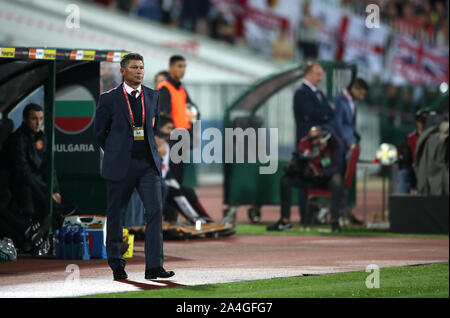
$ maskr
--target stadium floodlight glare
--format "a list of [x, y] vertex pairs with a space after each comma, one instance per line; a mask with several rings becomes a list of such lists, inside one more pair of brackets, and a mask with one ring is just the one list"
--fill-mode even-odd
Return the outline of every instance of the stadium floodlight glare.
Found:
[[448, 91], [449, 87], [449, 86], [446, 82], [442, 82], [439, 87], [441, 93], [444, 94]]

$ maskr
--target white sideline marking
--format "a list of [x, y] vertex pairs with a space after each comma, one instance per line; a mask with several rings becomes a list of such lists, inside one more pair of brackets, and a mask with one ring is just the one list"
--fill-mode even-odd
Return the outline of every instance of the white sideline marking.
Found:
[[[37, 281], [33, 283], [22, 284], [7, 286], [0, 286], [0, 298], [40, 298], [63, 297], [73, 297], [105, 293], [111, 293], [133, 291], [140, 291], [142, 289], [131, 284], [121, 282], [113, 281], [112, 274], [103, 276], [83, 278], [82, 274], [78, 283], [66, 284], [64, 280], [51, 281], [47, 282]], [[337, 268], [330, 267], [304, 268], [283, 268], [231, 269], [227, 268], [219, 269], [178, 269], [170, 281], [182, 285], [197, 285], [266, 279], [278, 277], [284, 277], [301, 276], [307, 273], [315, 273], [334, 272]], [[129, 281], [159, 286], [165, 285], [164, 282], [151, 281], [145, 280], [143, 272], [128, 272]], [[30, 280], [33, 280], [33, 275], [30, 275]]]

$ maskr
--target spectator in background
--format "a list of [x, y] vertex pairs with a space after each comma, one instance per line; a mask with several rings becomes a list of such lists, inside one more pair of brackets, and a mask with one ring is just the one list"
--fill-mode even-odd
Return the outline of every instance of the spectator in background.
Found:
[[145, 18], [155, 22], [161, 22], [162, 19], [160, 6], [158, 0], [141, 0], [136, 9], [136, 12], [137, 16]]
[[120, 78], [116, 76], [115, 71], [115, 65], [112, 63], [100, 63], [100, 92], [102, 93], [112, 89], [117, 86], [117, 85], [120, 80]]
[[154, 87], [158, 87], [160, 83], [164, 82], [165, 81], [169, 78], [170, 75], [169, 72], [164, 70], [157, 73], [154, 78]]
[[123, 12], [128, 14], [129, 13], [135, 9], [135, 7], [139, 5], [139, 0], [116, 0], [116, 6], [118, 10], [123, 11]]
[[350, 84], [347, 88], [343, 90], [341, 94], [337, 95], [334, 100], [335, 112], [335, 124], [336, 132], [344, 141], [347, 151], [350, 149], [352, 145], [359, 143], [360, 137], [356, 127], [357, 109], [355, 102], [363, 100], [368, 90], [368, 85], [362, 78], [357, 78], [350, 83]]
[[297, 46], [300, 51], [302, 55], [302, 59], [306, 60], [310, 60], [317, 59], [318, 55], [317, 32], [321, 27], [321, 23], [319, 19], [313, 16], [310, 10], [310, 3], [307, 1], [305, 1], [302, 8], [303, 15], [300, 22], [297, 34]]
[[292, 40], [289, 35], [289, 31], [286, 26], [282, 26], [279, 30], [278, 37], [272, 44], [272, 55], [277, 61], [282, 62], [287, 62], [292, 60], [294, 56], [294, 45]]
[[234, 18], [230, 11], [229, 6], [225, 3], [220, 3], [217, 7], [213, 7], [211, 11], [210, 26], [210, 37], [216, 40], [222, 41], [231, 44], [235, 44], [235, 28], [234, 24], [235, 22]]
[[194, 32], [199, 32], [199, 30], [201, 34], [209, 34], [205, 28], [206, 22], [210, 8], [210, 0], [198, 0], [194, 1], [190, 0], [182, 0], [182, 7], [180, 19], [180, 28]]
[[398, 17], [398, 13], [397, 8], [395, 4], [395, 0], [388, 0], [385, 5], [381, 10], [381, 20], [386, 23], [390, 24], [394, 22]]
[[181, 0], [160, 0], [161, 14], [162, 19], [161, 22], [163, 23], [171, 26], [178, 27], [180, 17], [182, 9], [182, 4]]
[[419, 138], [423, 132], [425, 127], [429, 111], [425, 109], [421, 109], [416, 112], [415, 116], [416, 130], [412, 132], [407, 136], [405, 140], [399, 147], [399, 169], [397, 179], [398, 177], [398, 189], [399, 193], [405, 194], [409, 194], [412, 189], [416, 189], [417, 184], [417, 180], [414, 168], [416, 162], [415, 153]]

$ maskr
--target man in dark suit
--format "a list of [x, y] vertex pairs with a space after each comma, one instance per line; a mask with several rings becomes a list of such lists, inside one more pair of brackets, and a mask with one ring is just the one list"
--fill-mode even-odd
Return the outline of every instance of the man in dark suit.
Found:
[[[309, 63], [305, 69], [305, 74], [302, 83], [295, 92], [294, 97], [294, 112], [296, 127], [296, 148], [301, 139], [307, 136], [312, 127], [325, 125], [330, 123], [334, 115], [334, 111], [327, 101], [326, 97], [319, 88], [323, 77], [323, 68], [317, 63]], [[306, 193], [303, 191], [299, 191], [299, 207], [305, 206], [306, 200]], [[304, 211], [300, 210], [302, 224], [307, 218]]]
[[319, 126], [329, 124], [334, 116], [334, 112], [323, 93], [319, 88], [323, 77], [323, 69], [318, 63], [312, 63], [306, 66], [304, 78], [301, 85], [296, 89], [294, 97], [294, 113], [296, 125], [296, 146], [302, 138], [308, 135], [308, 133], [313, 126]]
[[334, 124], [336, 132], [345, 143], [347, 150], [354, 144], [359, 143], [360, 137], [356, 128], [356, 117], [357, 111], [355, 102], [363, 99], [368, 90], [368, 85], [362, 78], [357, 78], [351, 82], [350, 85], [334, 98], [335, 114], [335, 119]]
[[144, 74], [144, 66], [143, 57], [136, 53], [129, 53], [122, 58], [120, 70], [124, 80], [122, 84], [100, 96], [95, 118], [95, 134], [100, 146], [104, 151], [102, 167], [102, 175], [107, 181], [107, 229], [106, 246], [109, 265], [113, 271], [114, 280], [127, 279], [125, 269], [125, 261], [122, 255], [123, 227], [123, 214], [135, 187], [144, 205], [146, 213], [145, 251], [146, 262], [145, 279], [170, 278], [174, 273], [163, 268], [162, 204], [161, 183], [161, 159], [158, 153], [154, 135], [157, 130], [159, 114], [159, 92], [142, 85]]

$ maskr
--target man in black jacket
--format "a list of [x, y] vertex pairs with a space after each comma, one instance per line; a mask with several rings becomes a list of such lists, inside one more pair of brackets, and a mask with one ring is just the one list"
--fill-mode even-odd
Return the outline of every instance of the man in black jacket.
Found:
[[[42, 107], [34, 103], [30, 103], [24, 108], [22, 125], [12, 134], [8, 138], [5, 145], [6, 157], [6, 164], [10, 173], [10, 177], [13, 206], [17, 209], [18, 214], [25, 219], [30, 219], [37, 220], [44, 224], [46, 219], [45, 208], [47, 182], [45, 173], [46, 169], [46, 162], [45, 157], [47, 142], [44, 132], [41, 130], [43, 121], [43, 111]], [[58, 183], [55, 172], [53, 192], [52, 196], [56, 206], [55, 215], [62, 213], [60, 208], [62, 203], [62, 198], [60, 194]], [[53, 224], [58, 226], [59, 222]]]
[[[0, 239], [7, 237], [12, 239], [16, 248], [17, 248], [22, 252], [31, 252], [32, 254], [39, 255], [39, 252], [42, 251], [43, 240], [40, 231], [40, 224], [38, 221], [30, 222], [21, 218], [14, 213], [10, 211], [9, 207], [11, 199], [11, 194], [9, 184], [9, 174], [7, 165], [5, 152], [1, 152], [0, 161]], [[2, 119], [0, 122], [0, 151], [5, 148], [3, 146], [13, 129], [13, 122], [9, 119]]]

